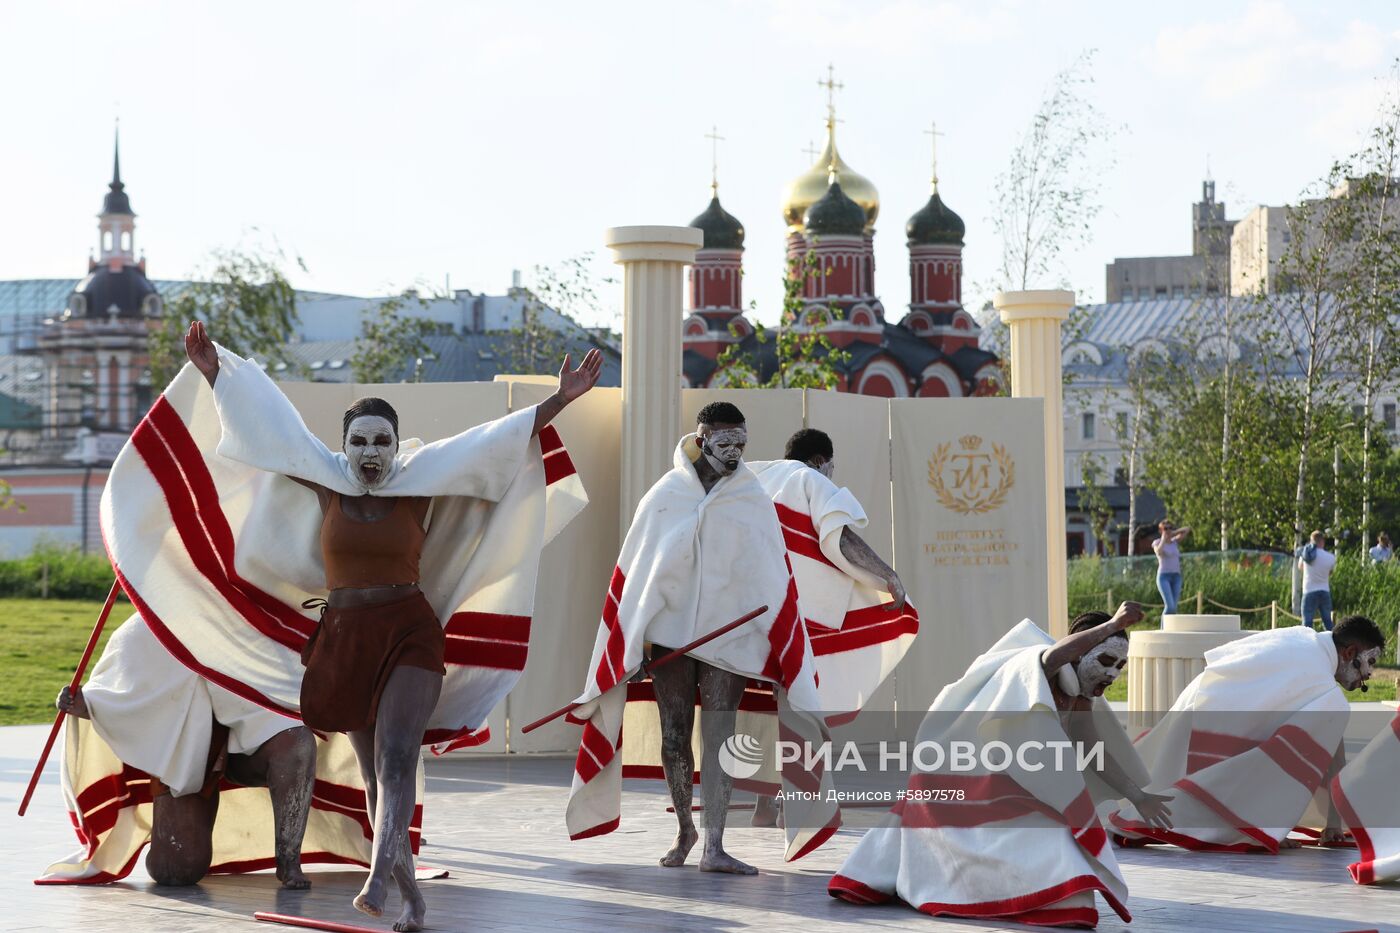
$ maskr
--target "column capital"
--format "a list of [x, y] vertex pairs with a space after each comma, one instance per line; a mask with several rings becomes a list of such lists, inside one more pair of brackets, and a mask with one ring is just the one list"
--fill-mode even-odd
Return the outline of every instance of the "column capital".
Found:
[[612, 251], [614, 262], [658, 261], [693, 264], [697, 250], [703, 245], [703, 232], [697, 228], [686, 226], [659, 226], [628, 226], [609, 228], [605, 231], [605, 244]]
[[1066, 320], [1075, 303], [1075, 292], [1067, 290], [1027, 290], [996, 293], [993, 299], [993, 306], [999, 312], [1001, 321], [1008, 324], [1018, 321], [1038, 319]]

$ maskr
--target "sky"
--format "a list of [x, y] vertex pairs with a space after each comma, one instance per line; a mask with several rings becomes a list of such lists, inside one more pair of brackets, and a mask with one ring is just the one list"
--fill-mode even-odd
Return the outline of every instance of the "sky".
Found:
[[[1087, 49], [1096, 49], [1090, 97], [1114, 132], [1096, 186], [1102, 209], [1086, 242], [1065, 259], [1064, 279], [1085, 302], [1103, 298], [1104, 264], [1119, 256], [1183, 254], [1190, 251], [1190, 211], [1208, 167], [1232, 219], [1255, 204], [1286, 204], [1362, 142], [1400, 47], [1400, 5], [1384, 0], [1327, 4], [1262, 0], [1141, 4], [1014, 0], [738, 0], [618, 2], [116, 2], [0, 1], [0, 187], [0, 279], [79, 276], [97, 236], [95, 217], [110, 176], [113, 124], [120, 118], [123, 175], [153, 279], [197, 276], [218, 248], [278, 248], [306, 265], [288, 269], [297, 287], [350, 294], [383, 294], [421, 283], [499, 295], [521, 273], [590, 252], [597, 276], [621, 276], [602, 243], [605, 227], [635, 224], [686, 224], [709, 202], [712, 126], [718, 127], [720, 200], [746, 226], [745, 297], [759, 303], [754, 318], [773, 323], [781, 297], [784, 186], [812, 163], [804, 149], [824, 134], [826, 67], [835, 67], [839, 149], [849, 165], [876, 183], [882, 200], [876, 236], [877, 289], [892, 320], [900, 319], [909, 294], [904, 221], [928, 199], [930, 120], [938, 123], [940, 192], [967, 223], [964, 302], [971, 308], [993, 281], [1002, 250], [992, 226], [996, 182], [1054, 75]], [[620, 291], [604, 285], [596, 324], [619, 314]]]

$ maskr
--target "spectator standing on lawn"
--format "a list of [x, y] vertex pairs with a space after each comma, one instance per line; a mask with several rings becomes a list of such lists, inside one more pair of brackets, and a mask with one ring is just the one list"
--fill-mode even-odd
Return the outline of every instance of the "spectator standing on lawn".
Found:
[[1336, 557], [1325, 549], [1326, 537], [1321, 531], [1314, 531], [1310, 537], [1310, 542], [1301, 549], [1298, 566], [1303, 575], [1302, 621], [1304, 625], [1311, 627], [1314, 613], [1319, 614], [1325, 630], [1331, 631], [1333, 627], [1332, 616], [1332, 603], [1330, 591], [1330, 575], [1336, 563]]
[[1160, 536], [1152, 542], [1152, 548], [1158, 560], [1157, 586], [1164, 601], [1163, 614], [1176, 614], [1182, 585], [1179, 542], [1189, 535], [1192, 530], [1188, 527], [1175, 528], [1172, 522], [1164, 519], [1159, 525]]
[[1379, 564], [1389, 561], [1393, 555], [1393, 548], [1389, 537], [1386, 532], [1382, 532], [1378, 535], [1376, 545], [1369, 550], [1369, 556], [1374, 563]]

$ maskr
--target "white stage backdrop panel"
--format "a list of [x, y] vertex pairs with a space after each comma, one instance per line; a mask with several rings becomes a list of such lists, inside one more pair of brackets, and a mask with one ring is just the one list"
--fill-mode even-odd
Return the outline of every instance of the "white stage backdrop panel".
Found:
[[896, 569], [921, 615], [921, 632], [895, 674], [900, 712], [926, 710], [942, 687], [963, 673], [969, 662], [1025, 617], [1048, 629], [1044, 458], [1042, 401], [1038, 399], [980, 399], [950, 400], [899, 399], [890, 401]]
[[[568, 407], [554, 422], [589, 497], [589, 505], [542, 552], [527, 662], [519, 682], [503, 702], [509, 717], [509, 751], [514, 752], [577, 752], [581, 729], [560, 719], [527, 735], [520, 732], [522, 726], [572, 701], [583, 688], [609, 582], [621, 545], [618, 512], [620, 506], [621, 388], [595, 388]], [[542, 385], [511, 381], [511, 406], [513, 411], [539, 403], [555, 391], [556, 379]]]

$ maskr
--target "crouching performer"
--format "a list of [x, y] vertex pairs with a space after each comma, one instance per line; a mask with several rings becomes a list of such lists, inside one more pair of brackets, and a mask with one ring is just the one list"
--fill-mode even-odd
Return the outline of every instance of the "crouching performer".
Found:
[[[752, 875], [757, 870], [725, 852], [723, 835], [734, 778], [719, 765], [721, 746], [735, 735], [736, 711], [750, 678], [778, 686], [778, 703], [797, 734], [819, 743], [823, 727], [809, 712], [819, 709], [814, 665], [778, 520], [771, 500], [742, 459], [748, 436], [743, 414], [731, 403], [712, 403], [699, 411], [697, 432], [682, 439], [675, 452], [673, 469], [660, 479], [639, 503], [611, 580], [580, 706], [570, 717], [584, 726], [567, 813], [568, 830], [574, 840], [611, 832], [620, 822], [623, 723], [628, 681], [643, 663], [644, 644], [650, 643], [653, 658], [686, 645], [763, 605], [768, 612], [652, 673], [661, 740], [661, 762], [679, 825], [675, 843], [659, 862], [666, 867], [682, 866], [699, 837], [691, 815], [695, 762], [692, 739], [697, 693], [700, 699], [701, 767], [705, 840], [700, 870]], [[839, 826], [839, 810], [819, 800], [800, 819], [788, 818], [788, 858], [797, 858], [824, 842]], [[814, 792], [829, 775], [803, 774]]]
[[[927, 751], [910, 757], [915, 768], [901, 801], [865, 835], [828, 886], [831, 895], [858, 904], [878, 904], [897, 898], [928, 914], [1037, 925], [1095, 927], [1098, 921], [1095, 891], [1127, 922], [1126, 887], [1095, 805], [1128, 796], [1165, 826], [1171, 816], [1160, 800], [1140, 790], [1147, 777], [1125, 732], [1101, 697], [1128, 659], [1126, 629], [1142, 617], [1138, 605], [1125, 602], [1110, 620], [1104, 612], [1081, 615], [1067, 637], [1056, 642], [1027, 619], [974, 661], [962, 678], [940, 691], [918, 733], [918, 746]], [[973, 750], [972, 762], [955, 758], [956, 742]]]
[[[188, 366], [153, 406], [114, 465], [102, 503], [103, 532], [123, 585], [162, 644], [180, 661], [243, 698], [302, 717], [313, 730], [348, 733], [370, 800], [375, 839], [369, 876], [353, 905], [370, 916], [382, 915], [391, 876], [405, 905], [394, 929], [421, 930], [426, 909], [414, 877], [409, 835], [422, 743], [441, 750], [482, 741], [487, 714], [514, 684], [525, 662], [540, 548], [587, 501], [550, 420], [596, 382], [601, 360], [595, 350], [573, 371], [565, 360], [558, 392], [546, 402], [427, 445], [399, 440], [397, 412], [382, 399], [360, 399], [341, 422], [344, 453], [333, 453], [308, 431], [295, 408], [256, 364], [217, 348], [198, 322], [186, 334]], [[318, 623], [296, 608], [318, 602], [324, 610]]]
[[1397, 713], [1354, 760], [1348, 763], [1333, 782], [1331, 796], [1359, 851], [1359, 859], [1348, 867], [1355, 883], [1365, 885], [1400, 880], [1400, 794], [1396, 790], [1396, 775], [1400, 773], [1400, 713]]
[[1343, 842], [1340, 818], [1324, 792], [1345, 763], [1342, 742], [1351, 710], [1342, 689], [1354, 689], [1370, 678], [1385, 642], [1382, 633], [1371, 620], [1353, 615], [1323, 633], [1304, 626], [1260, 632], [1207, 651], [1205, 670], [1188, 685], [1163, 719], [1136, 744], [1152, 776], [1151, 789], [1171, 797], [1175, 826], [1170, 830], [1144, 822], [1131, 800], [1109, 816], [1110, 827], [1128, 843], [1173, 843], [1196, 851], [1276, 851], [1301, 844], [1288, 835], [1297, 827], [1323, 845]]
[[[87, 684], [74, 693], [64, 686], [56, 705], [68, 714], [61, 782], [65, 801], [83, 847], [76, 854], [50, 867], [38, 883], [105, 883], [126, 878], [147, 844], [146, 871], [158, 885], [194, 885], [208, 873], [273, 868], [285, 889], [304, 889], [311, 885], [300, 866], [317, 771], [316, 738], [296, 720], [264, 709], [204, 680], [171, 657], [136, 614], [113, 633]], [[364, 805], [355, 813], [337, 807], [320, 813], [308, 839], [308, 861], [367, 861], [368, 847], [360, 830]], [[343, 776], [359, 786], [357, 770]]]

